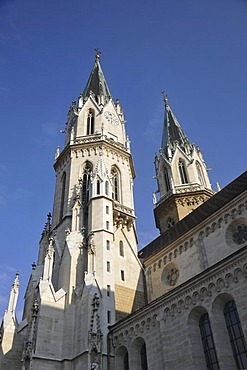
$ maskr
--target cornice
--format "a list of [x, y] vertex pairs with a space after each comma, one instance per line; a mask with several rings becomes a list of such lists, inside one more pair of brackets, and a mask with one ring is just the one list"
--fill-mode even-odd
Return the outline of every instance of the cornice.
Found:
[[59, 156], [54, 164], [54, 169], [57, 170], [61, 164], [67, 163], [70, 158], [74, 155], [77, 157], [81, 156], [82, 157], [91, 155], [93, 150], [95, 155], [101, 151], [105, 151], [118, 159], [117, 160], [118, 162], [121, 158], [124, 161], [129, 161], [132, 175], [135, 179], [135, 172], [132, 154], [125, 148], [123, 144], [115, 142], [114, 140], [101, 135], [93, 135], [76, 139], [74, 142], [66, 146]]

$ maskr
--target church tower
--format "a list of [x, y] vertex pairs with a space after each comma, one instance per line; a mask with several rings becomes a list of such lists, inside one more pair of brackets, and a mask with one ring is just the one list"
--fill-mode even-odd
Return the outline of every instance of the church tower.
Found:
[[65, 129], [65, 147], [61, 152], [57, 149], [54, 167], [56, 175], [56, 182], [53, 211], [49, 216], [41, 238], [37, 265], [33, 265], [32, 273], [26, 293], [23, 320], [19, 334], [23, 336], [22, 370], [65, 369], [87, 370], [94, 369], [107, 370], [107, 341], [108, 327], [145, 304], [141, 264], [137, 257], [137, 242], [133, 194], [134, 166], [130, 148], [130, 141], [125, 131], [124, 113], [118, 100], [114, 103], [100, 64], [100, 53], [97, 48], [94, 66], [84, 91], [80, 95], [77, 102], [73, 101], [68, 113], [68, 117]]
[[[214, 193], [211, 188], [206, 165], [201, 152], [199, 148], [189, 142], [178, 121], [172, 111], [168, 102], [166, 94], [164, 97], [165, 106], [165, 110], [163, 130], [161, 146], [159, 153], [155, 158], [155, 167], [158, 190], [153, 194], [154, 202], [154, 212], [156, 224], [161, 234], [187, 215], [213, 195]], [[156, 194], [159, 194], [159, 199], [156, 198]]]

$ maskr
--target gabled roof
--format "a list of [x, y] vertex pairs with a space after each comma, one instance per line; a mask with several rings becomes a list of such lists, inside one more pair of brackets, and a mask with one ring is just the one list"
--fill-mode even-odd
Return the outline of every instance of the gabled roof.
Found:
[[236, 179], [201, 205], [188, 215], [154, 240], [141, 250], [139, 251], [138, 255], [140, 259], [144, 261], [153, 255], [154, 255], [187, 232], [195, 227], [226, 205], [231, 201], [242, 193], [247, 190], [247, 171], [246, 171]]
[[167, 152], [168, 146], [170, 149], [172, 154], [173, 154], [178, 144], [180, 148], [186, 152], [186, 147], [191, 147], [191, 145], [188, 140], [179, 123], [172, 111], [168, 103], [168, 101], [166, 97], [165, 99], [165, 108], [164, 123], [163, 130], [161, 147], [162, 151], [168, 159], [168, 150]]
[[92, 92], [97, 98], [99, 95], [104, 96], [105, 102], [109, 101], [111, 96], [111, 94], [107, 84], [99, 61], [100, 55], [98, 52], [96, 55], [94, 66], [85, 88], [83, 92], [83, 96], [85, 97], [89, 97]]

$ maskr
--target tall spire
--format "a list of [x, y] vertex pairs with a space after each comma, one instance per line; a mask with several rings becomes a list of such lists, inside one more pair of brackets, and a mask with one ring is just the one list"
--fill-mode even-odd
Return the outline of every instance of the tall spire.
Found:
[[104, 102], [106, 103], [111, 98], [111, 94], [105, 79], [100, 63], [100, 57], [101, 53], [99, 49], [95, 49], [96, 53], [94, 66], [85, 88], [83, 92], [83, 96], [85, 97], [89, 97], [92, 92], [95, 96], [97, 101], [99, 96], [103, 96], [104, 98]]
[[162, 138], [161, 148], [166, 157], [170, 157], [168, 150], [172, 155], [175, 151], [177, 144], [185, 152], [191, 149], [191, 145], [188, 140], [179, 123], [172, 111], [169, 105], [167, 95], [164, 91], [163, 93], [165, 105], [165, 111], [163, 131]]
[[165, 113], [161, 147], [160, 152], [155, 158], [155, 166], [158, 188], [154, 193], [153, 199], [155, 207], [154, 211], [155, 215], [156, 225], [160, 230], [161, 234], [188, 214], [214, 194], [211, 188], [206, 166], [201, 152], [199, 148], [189, 142], [189, 141], [172, 111], [169, 105], [166, 93], [163, 92], [165, 107]]

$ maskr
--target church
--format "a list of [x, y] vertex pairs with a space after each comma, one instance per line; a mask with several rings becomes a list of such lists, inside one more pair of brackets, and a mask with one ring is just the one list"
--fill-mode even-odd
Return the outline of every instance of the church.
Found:
[[70, 107], [64, 132], [65, 142], [63, 150], [57, 149], [54, 167], [56, 178], [53, 212], [48, 215], [39, 245], [37, 263], [33, 263], [30, 279], [26, 290], [22, 321], [17, 323], [16, 310], [19, 287], [19, 278], [17, 273], [11, 289], [8, 307], [4, 314], [0, 330], [0, 370], [177, 370], [224, 370], [247, 369], [247, 200], [247, 171], [216, 194], [211, 188], [207, 167], [200, 149], [189, 141], [164, 94], [163, 133], [154, 162], [158, 190], [153, 193], [154, 217], [160, 235], [138, 252], [133, 190], [135, 172], [129, 138], [126, 132], [124, 113], [119, 100], [114, 102], [101, 67], [99, 50], [97, 49], [93, 68], [84, 90]]

